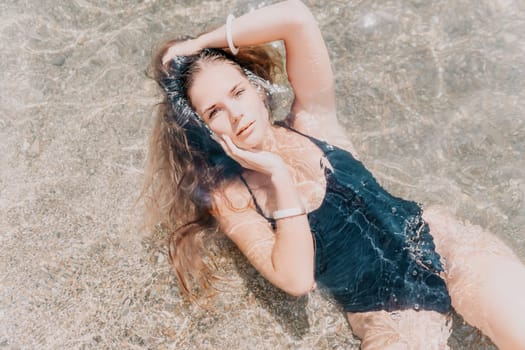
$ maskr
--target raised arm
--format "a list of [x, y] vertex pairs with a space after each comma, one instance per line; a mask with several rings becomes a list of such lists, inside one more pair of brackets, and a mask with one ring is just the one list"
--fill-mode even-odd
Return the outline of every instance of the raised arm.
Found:
[[[283, 39], [286, 50], [286, 67], [289, 80], [294, 91], [295, 97], [293, 112], [304, 112], [324, 118], [331, 118], [335, 123], [335, 100], [333, 75], [326, 47], [316, 21], [309, 9], [299, 0], [289, 0], [259, 9], [234, 19], [232, 23], [232, 38], [236, 47], [260, 44]], [[195, 49], [209, 47], [224, 48], [228, 47], [225, 24], [220, 27], [193, 40], [187, 47]]]

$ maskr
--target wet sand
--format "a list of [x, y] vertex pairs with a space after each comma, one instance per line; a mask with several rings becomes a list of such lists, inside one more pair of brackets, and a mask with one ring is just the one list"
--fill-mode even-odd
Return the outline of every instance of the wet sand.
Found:
[[[181, 300], [163, 248], [138, 230], [139, 213], [131, 208], [140, 191], [148, 136], [158, 95], [155, 85], [144, 75], [153, 46], [163, 38], [196, 33], [223, 23], [228, 13], [240, 14], [256, 6], [257, 1], [162, 1], [110, 2], [106, 1], [32, 2], [14, 0], [0, 3], [0, 348], [13, 349], [111, 348], [168, 349], [358, 349], [359, 341], [353, 337], [342, 312], [318, 290], [306, 298], [290, 298], [264, 281], [227, 240], [222, 242], [221, 270], [233, 280], [217, 301], [214, 313], [197, 309]], [[428, 204], [445, 204], [460, 217], [478, 223], [507, 241], [523, 259], [525, 255], [525, 158], [525, 7], [521, 1], [504, 0], [460, 1], [314, 1], [306, 1], [319, 21], [333, 60], [340, 116], [362, 159], [382, 183], [393, 193]], [[455, 316], [453, 336], [449, 342], [453, 349], [494, 349], [488, 340]]]

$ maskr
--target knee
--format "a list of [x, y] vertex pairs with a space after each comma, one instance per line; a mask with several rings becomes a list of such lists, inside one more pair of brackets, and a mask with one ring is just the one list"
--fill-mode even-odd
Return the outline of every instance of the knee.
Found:
[[[376, 348], [374, 349], [389, 350], [409, 350], [410, 348], [407, 344], [403, 343], [392, 343], [394, 344], [390, 344], [383, 346], [381, 346], [380, 348]], [[364, 349], [366, 348], [361, 348]], [[370, 347], [369, 349], [371, 349]]]
[[525, 333], [520, 331], [518, 332], [513, 332], [513, 334], [507, 334], [495, 335], [492, 340], [499, 349], [504, 350], [508, 350], [525, 349]]
[[397, 339], [393, 339], [387, 336], [376, 336], [374, 337], [367, 337], [361, 340], [361, 350], [407, 350], [413, 348], [413, 347], [406, 343]]
[[521, 299], [517, 299], [523, 297], [515, 292], [511, 299], [507, 299], [504, 306], [502, 305], [499, 312], [490, 323], [493, 337], [489, 336], [500, 349], [525, 349], [525, 332], [523, 332], [523, 327], [525, 324], [525, 302]]
[[[479, 310], [475, 312], [464, 310], [470, 314], [472, 322], [466, 321], [475, 325], [491, 338], [494, 343], [501, 349], [525, 349], [525, 334], [523, 331], [523, 325], [525, 325], [525, 301], [522, 294], [525, 289], [525, 267], [521, 264], [514, 261], [508, 261], [506, 262], [487, 270], [487, 279], [480, 284], [477, 296], [473, 296], [472, 300], [471, 309], [476, 309], [476, 302]], [[484, 305], [480, 309], [479, 305]]]

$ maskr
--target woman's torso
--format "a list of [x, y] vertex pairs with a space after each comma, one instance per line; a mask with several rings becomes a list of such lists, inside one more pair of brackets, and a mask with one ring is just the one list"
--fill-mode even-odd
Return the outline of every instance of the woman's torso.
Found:
[[[321, 161], [325, 167], [330, 167], [323, 154], [322, 150], [308, 139], [286, 128], [278, 127], [275, 132], [279, 143], [279, 153], [287, 165], [289, 171], [292, 176], [304, 206], [309, 212], [320, 206], [323, 200], [326, 188], [326, 181], [323, 169], [320, 165]], [[347, 150], [355, 155], [356, 153], [350, 140], [342, 127], [335, 123], [304, 112], [298, 112], [289, 118], [290, 127], [302, 133], [328, 142], [333, 145]], [[275, 198], [273, 186], [267, 176], [252, 171], [248, 171], [243, 173], [264, 212], [270, 213], [276, 210], [275, 204], [270, 198]]]
[[[298, 132], [284, 128], [279, 131], [286, 140], [283, 156], [291, 170], [300, 195], [309, 213], [308, 217], [316, 247], [316, 279], [329, 289], [346, 310], [354, 312], [384, 309], [391, 310], [411, 307], [429, 309], [445, 312], [450, 308], [450, 300], [444, 282], [438, 275], [442, 269], [426, 224], [421, 218], [421, 210], [416, 203], [392, 196], [379, 185], [369, 171], [347, 151], [342, 148]], [[263, 179], [252, 173], [246, 180], [262, 215], [266, 216], [274, 210], [272, 187]], [[345, 144], [344, 138], [338, 138], [339, 143]], [[318, 128], [316, 134], [321, 134], [323, 130]]]

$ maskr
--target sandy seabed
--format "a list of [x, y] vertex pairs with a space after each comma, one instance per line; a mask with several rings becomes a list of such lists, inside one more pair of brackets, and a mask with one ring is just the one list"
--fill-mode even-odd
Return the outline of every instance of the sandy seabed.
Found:
[[[0, 4], [0, 348], [13, 349], [350, 349], [359, 347], [340, 309], [318, 290], [303, 298], [291, 298], [265, 282], [228, 241], [221, 241], [220, 268], [233, 282], [218, 299], [213, 313], [182, 302], [162, 245], [138, 231], [139, 211], [131, 209], [141, 189], [148, 136], [159, 95], [155, 85], [144, 74], [153, 46], [163, 38], [196, 33], [223, 23], [229, 12], [239, 15], [262, 4], [256, 1], [9, 1]], [[525, 257], [524, 212], [525, 182], [525, 6], [518, 0], [451, 0], [335, 1], [307, 0], [322, 29], [334, 64], [340, 117], [365, 163], [391, 192], [425, 203], [445, 204], [463, 218], [488, 228], [510, 244], [521, 257]], [[490, 342], [455, 316], [452, 349], [494, 349]]]

